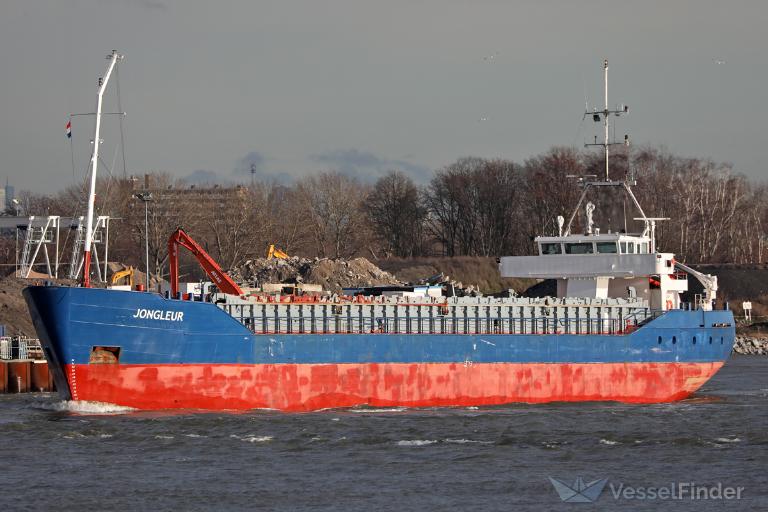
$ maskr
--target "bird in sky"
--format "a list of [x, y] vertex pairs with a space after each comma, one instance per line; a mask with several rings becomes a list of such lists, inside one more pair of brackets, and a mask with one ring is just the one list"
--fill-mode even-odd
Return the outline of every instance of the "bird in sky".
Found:
[[713, 59], [714, 63], [718, 65], [721, 65], [726, 63], [726, 61], [721, 59]]

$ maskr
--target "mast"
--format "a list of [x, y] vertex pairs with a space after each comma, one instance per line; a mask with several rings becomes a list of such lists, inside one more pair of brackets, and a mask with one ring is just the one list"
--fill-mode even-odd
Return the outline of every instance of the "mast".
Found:
[[656, 221], [670, 220], [665, 217], [647, 217], [641, 205], [632, 191], [631, 186], [636, 185], [633, 174], [629, 173], [625, 179], [620, 181], [611, 181], [609, 173], [609, 150], [610, 146], [622, 144], [629, 147], [629, 137], [625, 134], [623, 143], [614, 141], [610, 142], [608, 116], [613, 115], [618, 116], [628, 113], [628, 106], [623, 104], [612, 110], [608, 107], [608, 60], [604, 59], [604, 110], [600, 111], [595, 108], [591, 113], [587, 107], [584, 117], [591, 114], [595, 122], [604, 121], [605, 138], [603, 143], [597, 143], [597, 135], [593, 144], [584, 144], [585, 147], [600, 146], [604, 148], [605, 158], [605, 181], [586, 179], [590, 177], [597, 178], [596, 175], [581, 176], [566, 176], [579, 178], [579, 182], [584, 189], [566, 225], [565, 236], [569, 236], [571, 232], [571, 226], [582, 203], [586, 197], [588, 190], [592, 187], [622, 187], [639, 212], [640, 216], [633, 219], [644, 222], [644, 230], [642, 235], [650, 238], [651, 253], [656, 251], [655, 236]]
[[597, 175], [588, 175], [596, 179], [591, 180], [587, 177], [569, 176], [570, 177], [578, 177], [583, 190], [575, 208], [568, 220], [565, 231], [566, 236], [571, 235], [571, 226], [581, 204], [586, 197], [589, 188], [605, 186], [623, 188], [630, 197], [642, 216], [640, 220], [644, 220], [648, 231], [648, 220], [641, 206], [632, 192], [630, 187], [632, 179], [628, 177], [621, 181], [612, 181], [610, 177], [609, 166], [610, 146], [622, 144], [629, 147], [629, 137], [625, 134], [623, 142], [610, 141], [609, 120], [610, 115], [618, 116], [628, 113], [629, 107], [623, 104], [612, 110], [608, 105], [608, 60], [604, 59], [603, 63], [604, 85], [604, 105], [603, 110], [594, 109], [590, 112], [587, 107], [583, 117], [591, 115], [594, 122], [603, 122], [604, 128], [604, 141], [598, 144], [596, 135], [594, 143], [584, 143], [585, 148], [597, 146], [604, 148], [605, 162], [605, 180], [597, 180]]
[[95, 131], [93, 142], [94, 146], [91, 161], [91, 176], [88, 200], [88, 206], [86, 226], [86, 234], [84, 251], [83, 272], [83, 287], [90, 287], [90, 279], [89, 275], [91, 258], [91, 251], [93, 232], [93, 223], [95, 199], [95, 191], [100, 141], [100, 127], [101, 123], [103, 95], [105, 91], [113, 70], [119, 60], [124, 57], [115, 50], [106, 58], [110, 61], [105, 76], [99, 79], [99, 86], [97, 100]]
[[585, 147], [596, 146], [601, 146], [604, 148], [605, 160], [605, 182], [610, 182], [609, 165], [609, 160], [610, 146], [623, 144], [628, 145], [630, 140], [625, 136], [624, 142], [610, 142], [610, 130], [609, 115], [619, 116], [628, 112], [628, 105], [621, 105], [614, 109], [609, 109], [608, 96], [608, 61], [606, 58], [603, 63], [604, 65], [604, 107], [602, 111], [595, 109], [591, 112], [585, 112], [585, 116], [591, 114], [595, 122], [603, 121], [604, 127], [604, 140], [601, 144], [596, 141], [591, 144], [585, 144]]
[[604, 141], [605, 149], [605, 171], [606, 173], [605, 180], [609, 182], [609, 132], [608, 109], [608, 62], [606, 58], [604, 61], [604, 121], [605, 137]]

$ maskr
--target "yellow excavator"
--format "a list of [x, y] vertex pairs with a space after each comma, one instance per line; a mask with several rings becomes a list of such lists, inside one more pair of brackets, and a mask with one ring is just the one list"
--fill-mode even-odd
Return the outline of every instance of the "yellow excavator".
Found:
[[276, 248], [274, 244], [270, 244], [267, 253], [267, 260], [270, 260], [274, 258], [279, 259], [288, 259], [290, 255]]
[[111, 281], [112, 285], [116, 285], [122, 279], [127, 278], [127, 283], [132, 289], [134, 284], [134, 268], [131, 266], [119, 271], [113, 273]]

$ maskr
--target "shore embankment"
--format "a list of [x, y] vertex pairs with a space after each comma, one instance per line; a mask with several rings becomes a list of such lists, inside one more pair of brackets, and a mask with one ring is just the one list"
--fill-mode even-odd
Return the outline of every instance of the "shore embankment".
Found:
[[768, 355], [768, 338], [760, 337], [754, 337], [747, 334], [738, 334], [733, 348], [734, 353], [745, 355]]

